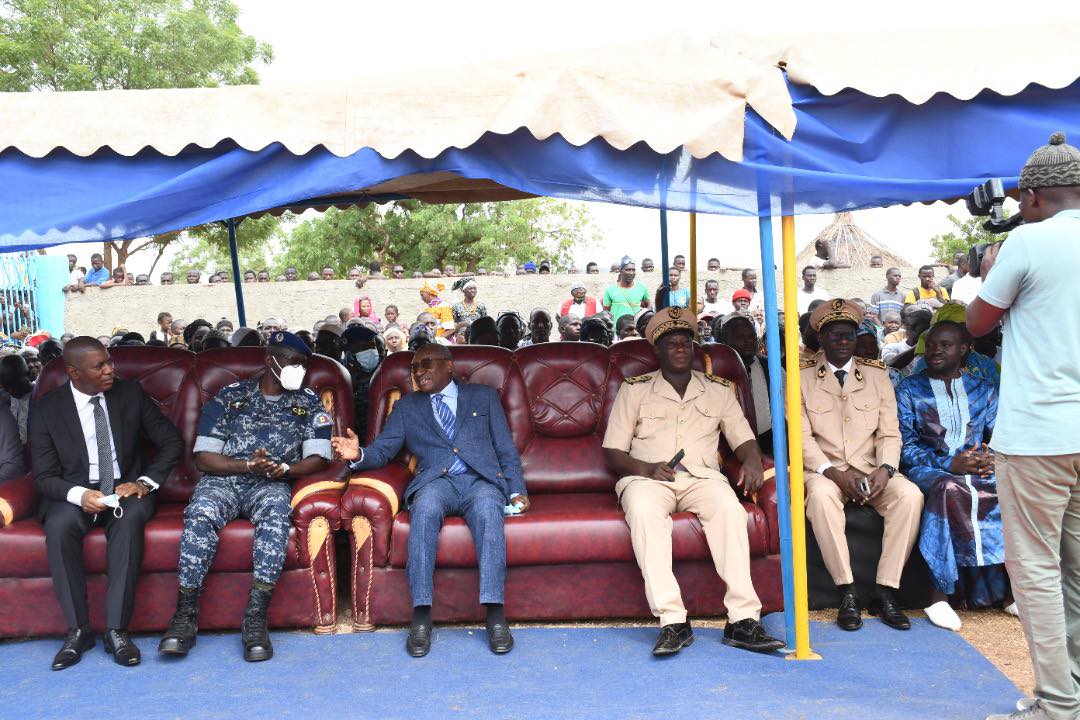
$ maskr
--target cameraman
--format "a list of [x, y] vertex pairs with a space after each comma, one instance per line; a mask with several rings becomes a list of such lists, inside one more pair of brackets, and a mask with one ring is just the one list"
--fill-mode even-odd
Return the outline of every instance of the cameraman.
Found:
[[986, 335], [1004, 319], [1004, 338], [999, 409], [992, 441], [1006, 548], [1006, 563], [1035, 670], [1035, 705], [1008, 717], [1070, 719], [1080, 716], [1080, 375], [1080, 285], [1075, 278], [1080, 267], [1080, 150], [1065, 143], [1064, 133], [1053, 134], [1048, 145], [1036, 149], [1020, 172], [1020, 211], [1026, 224], [1013, 231], [1008, 243], [988, 248], [980, 270], [985, 282], [967, 312], [967, 327], [974, 336]]

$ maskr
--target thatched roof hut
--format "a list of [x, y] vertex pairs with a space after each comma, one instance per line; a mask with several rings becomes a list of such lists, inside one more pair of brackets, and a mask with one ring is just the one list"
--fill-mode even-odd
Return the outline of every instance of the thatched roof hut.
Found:
[[855, 224], [851, 212], [837, 213], [832, 222], [797, 255], [797, 267], [803, 267], [815, 253], [815, 246], [819, 239], [829, 243], [831, 256], [839, 263], [847, 264], [854, 268], [869, 268], [870, 258], [875, 255], [881, 256], [884, 267], [897, 266], [904, 267], [910, 264], [906, 259], [892, 251], [885, 248], [879, 244], [867, 233]]

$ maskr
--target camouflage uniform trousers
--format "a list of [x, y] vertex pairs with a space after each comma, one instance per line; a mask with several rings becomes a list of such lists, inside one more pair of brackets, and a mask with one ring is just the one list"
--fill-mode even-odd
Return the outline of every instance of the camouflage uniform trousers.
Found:
[[192, 588], [201, 587], [217, 550], [220, 532], [228, 522], [240, 516], [248, 518], [255, 526], [253, 553], [254, 581], [273, 584], [277, 581], [284, 564], [291, 519], [291, 488], [289, 483], [244, 475], [222, 476], [207, 475], [200, 480], [184, 514], [184, 525], [180, 545], [179, 579], [181, 587]]

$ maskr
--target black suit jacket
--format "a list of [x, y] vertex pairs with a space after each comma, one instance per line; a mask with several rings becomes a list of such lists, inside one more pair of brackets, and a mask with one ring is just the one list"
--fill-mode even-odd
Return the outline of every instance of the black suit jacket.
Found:
[[[116, 483], [132, 481], [143, 475], [162, 485], [183, 452], [183, 442], [175, 426], [166, 418], [137, 382], [116, 379], [111, 389], [105, 393], [114, 448], [121, 474]], [[31, 447], [32, 470], [36, 487], [43, 497], [56, 500], [66, 500], [67, 493], [73, 486], [86, 486], [88, 482], [89, 463], [86, 445], [70, 384], [66, 383], [37, 400], [32, 407], [28, 437]], [[143, 435], [159, 449], [152, 462], [144, 466], [141, 439]]]

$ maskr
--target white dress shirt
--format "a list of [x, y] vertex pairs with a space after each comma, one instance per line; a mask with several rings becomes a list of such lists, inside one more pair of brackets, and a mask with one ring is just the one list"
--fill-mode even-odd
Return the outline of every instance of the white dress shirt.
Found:
[[[854, 356], [842, 367], [835, 366], [826, 360], [826, 364], [830, 372], [831, 372], [835, 375], [836, 371], [843, 370], [848, 374], [845, 376], [845, 380], [850, 376], [854, 363]], [[823, 475], [825, 470], [833, 466], [830, 462], [826, 462], [816, 469], [817, 474]]]
[[[100, 402], [111, 437], [113, 476], [115, 486], [121, 483], [121, 474], [116, 455], [115, 435], [112, 430], [108, 414], [107, 402], [102, 392], [92, 396], [81, 392], [69, 381], [69, 386], [73, 396], [86, 447], [89, 464], [88, 482], [96, 484], [100, 479], [96, 427], [92, 397], [101, 397]], [[82, 486], [75, 486], [68, 491], [67, 501], [80, 507], [83, 494], [90, 488]], [[145, 480], [155, 491], [159, 485], [144, 475], [138, 480]]]

